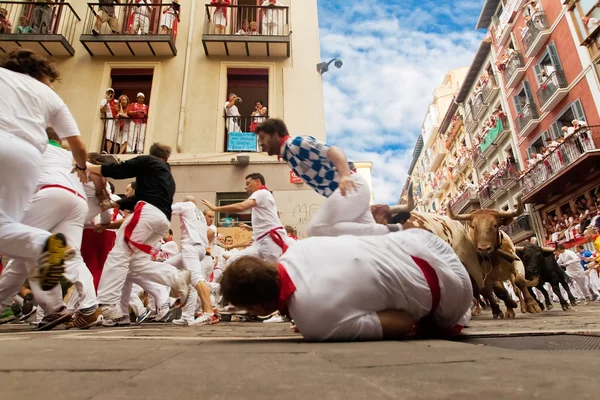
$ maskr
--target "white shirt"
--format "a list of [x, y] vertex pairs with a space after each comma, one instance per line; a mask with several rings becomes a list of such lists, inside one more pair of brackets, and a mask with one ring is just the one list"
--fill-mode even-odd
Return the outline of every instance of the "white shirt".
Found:
[[[110, 104], [108, 104], [108, 100], [105, 98], [101, 100], [100, 105], [102, 107], [106, 107], [105, 110], [105, 117], [109, 119], [116, 117], [117, 116], [112, 114], [112, 110]], [[117, 103], [117, 100], [115, 99], [112, 100], [116, 103]]]
[[562, 254], [559, 255], [557, 262], [560, 266], [564, 266], [567, 272], [574, 273], [583, 273], [584, 271], [580, 259], [573, 251], [569, 250], [565, 250]]
[[255, 200], [256, 206], [252, 208], [252, 213], [251, 218], [252, 222], [253, 238], [255, 241], [266, 235], [272, 230], [282, 226], [277, 214], [277, 209], [273, 195], [267, 189], [262, 189], [254, 192], [249, 198]]
[[42, 187], [48, 185], [59, 185], [73, 190], [86, 199], [86, 193], [82, 184], [76, 174], [71, 172], [73, 169], [73, 157], [71, 152], [60, 147], [52, 145], [48, 145], [42, 156], [40, 167], [41, 172], [38, 181], [38, 190]]
[[63, 101], [51, 88], [39, 81], [27, 75], [0, 68], [0, 119], [0, 132], [10, 133], [32, 144], [42, 153], [47, 146], [48, 138], [46, 132], [46, 127], [53, 127], [61, 139], [80, 135], [77, 124]]
[[232, 106], [228, 108], [229, 102], [226, 102], [225, 104], [225, 108], [226, 116], [230, 117], [234, 117], [240, 116], [239, 110], [235, 104]]
[[388, 309], [406, 310], [412, 317], [418, 320], [428, 315], [431, 308], [431, 292], [424, 275], [410, 255], [426, 260], [437, 272], [440, 284], [441, 298], [435, 317], [437, 323], [443, 328], [455, 325], [469, 308], [472, 297], [471, 283], [466, 270], [451, 248], [429, 232], [414, 229], [376, 237], [313, 237], [299, 241], [288, 249], [280, 259], [296, 288], [287, 303], [290, 314], [302, 335], [308, 340], [373, 340], [382, 338], [382, 327], [376, 312]]
[[[214, 250], [218, 247], [216, 243], [217, 243], [216, 238], [217, 240], [217, 228], [214, 224], [209, 226], [208, 225], [208, 229], [213, 231], [214, 232], [214, 236], [212, 240], [213, 241], [210, 241], [209, 245], [211, 252], [211, 254], [214, 258], [214, 254], [212, 254], [213, 251]], [[208, 235], [208, 230], [207, 233]]]
[[198, 209], [194, 203], [190, 202], [180, 202], [172, 205], [172, 214], [179, 216], [180, 220], [181, 240], [182, 244], [189, 244], [193, 245], [200, 244], [206, 249], [209, 245], [207, 235], [208, 226], [205, 217], [202, 212]]
[[[278, 16], [279, 10], [267, 9], [263, 9], [264, 15], [263, 23], [273, 24], [277, 24], [278, 22]], [[265, 7], [270, 5], [273, 6], [283, 6], [283, 4], [278, 1], [275, 1], [275, 3], [270, 3], [269, 0], [265, 0], [261, 5]]]

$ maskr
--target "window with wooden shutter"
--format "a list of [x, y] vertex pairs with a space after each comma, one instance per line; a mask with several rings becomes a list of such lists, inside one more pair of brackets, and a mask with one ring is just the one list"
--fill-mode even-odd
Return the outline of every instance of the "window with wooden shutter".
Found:
[[580, 100], [579, 99], [572, 103], [572, 111], [575, 119], [579, 121], [583, 121], [587, 122], [582, 105]]
[[551, 62], [555, 69], [555, 70], [559, 70], [561, 71], [563, 70], [562, 66], [556, 47], [554, 43], [550, 43], [547, 48], [548, 54], [550, 57]]

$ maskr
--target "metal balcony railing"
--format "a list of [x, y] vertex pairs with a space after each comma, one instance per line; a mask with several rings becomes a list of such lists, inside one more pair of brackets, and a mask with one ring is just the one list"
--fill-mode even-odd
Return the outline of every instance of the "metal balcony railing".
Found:
[[457, 197], [451, 205], [452, 210], [455, 214], [459, 214], [466, 207], [469, 202], [473, 201], [478, 200], [478, 192], [474, 189], [467, 189], [461, 196]]
[[103, 134], [101, 146], [101, 151], [110, 154], [142, 154], [144, 150], [147, 124], [148, 117], [136, 118], [132, 112], [131, 116], [123, 116], [116, 118], [112, 118], [102, 117], [103, 123]]
[[532, 101], [524, 106], [520, 112], [515, 120], [519, 132], [521, 132], [526, 125], [532, 120], [537, 119], [539, 115], [536, 105]]
[[564, 71], [556, 70], [551, 73], [540, 86], [536, 94], [541, 107], [543, 107], [546, 103], [559, 89], [568, 87], [568, 85]]
[[206, 5], [204, 28], [204, 35], [228, 35], [287, 36], [291, 33], [290, 29], [289, 6], [266, 6], [232, 5], [223, 4], [221, 5]]
[[[177, 17], [180, 7], [179, 3], [128, 4], [111, 4], [89, 3], [87, 10], [82, 34], [87, 35], [113, 34], [121, 36], [126, 35], [169, 35], [174, 40], [177, 33], [178, 18]], [[101, 20], [106, 20], [105, 24]]]
[[478, 117], [480, 113], [487, 105], [484, 101], [484, 97], [485, 97], [483, 90], [477, 94], [473, 100], [472, 110], [474, 117]]
[[47, 35], [63, 35], [71, 45], [74, 39], [76, 23], [81, 19], [70, 4], [66, 2], [57, 3], [52, 1], [0, 1], [0, 10], [5, 10], [5, 22], [0, 25], [0, 35], [6, 34]]
[[540, 32], [549, 28], [548, 22], [544, 12], [540, 11], [533, 15], [527, 23], [527, 30], [524, 35], [522, 40], [525, 48], [526, 53], [532, 46], [540, 35]]
[[499, 172], [494, 176], [491, 179], [484, 187], [480, 189], [479, 194], [480, 200], [483, 202], [487, 200], [492, 198], [500, 192], [512, 181], [518, 178], [519, 172], [515, 164], [510, 164], [503, 170]]
[[501, 227], [500, 229], [507, 233], [511, 238], [513, 238], [520, 234], [525, 232], [529, 232], [533, 231], [533, 227], [531, 219], [528, 214], [523, 214], [516, 218], [510, 225]]
[[516, 50], [510, 57], [507, 62], [505, 68], [503, 72], [504, 79], [506, 83], [508, 83], [517, 70], [526, 67], [521, 53]]
[[584, 127], [567, 137], [564, 141], [524, 174], [522, 178], [524, 188], [523, 193], [527, 195], [546, 182], [559, 174], [581, 157], [588, 151], [593, 150], [597, 148], [592, 137], [592, 129], [600, 133], [600, 127]]

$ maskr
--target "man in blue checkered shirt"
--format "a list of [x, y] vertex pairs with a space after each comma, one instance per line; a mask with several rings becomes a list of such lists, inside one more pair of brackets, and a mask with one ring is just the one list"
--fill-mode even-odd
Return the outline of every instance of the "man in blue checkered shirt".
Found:
[[371, 193], [368, 183], [358, 174], [354, 172], [344, 153], [340, 148], [328, 145], [309, 136], [291, 137], [284, 122], [278, 119], [269, 119], [257, 127], [256, 132], [262, 150], [271, 155], [276, 155], [287, 162], [291, 169], [308, 185], [328, 199], [312, 217], [308, 229], [308, 236], [330, 236], [351, 235], [360, 236], [383, 235], [400, 229], [399, 225], [377, 225], [370, 210]]

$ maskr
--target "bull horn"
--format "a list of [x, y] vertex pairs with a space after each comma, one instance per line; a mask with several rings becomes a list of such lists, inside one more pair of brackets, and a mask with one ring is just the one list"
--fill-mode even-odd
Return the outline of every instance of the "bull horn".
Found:
[[455, 215], [452, 210], [452, 208], [450, 204], [450, 202], [448, 202], [447, 211], [447, 215], [450, 219], [460, 221], [468, 221], [472, 219], [471, 214], [461, 214]]
[[541, 247], [542, 251], [547, 252], [554, 252], [557, 250], [551, 247]]
[[524, 251], [525, 249], [525, 247], [523, 246], [516, 246], [514, 247], [515, 251]]
[[402, 213], [402, 212], [406, 213], [410, 213], [414, 208], [413, 188], [413, 184], [414, 183], [410, 182], [407, 191], [407, 203], [402, 205], [390, 206], [390, 213], [393, 214]]
[[523, 214], [524, 210], [524, 204], [521, 196], [520, 195], [517, 201], [517, 209], [514, 211], [499, 211], [498, 213], [500, 218], [514, 218]]

